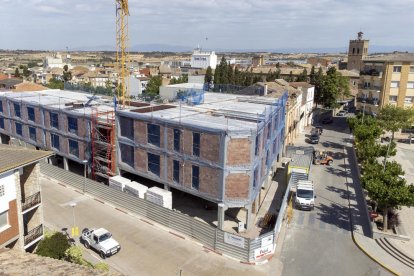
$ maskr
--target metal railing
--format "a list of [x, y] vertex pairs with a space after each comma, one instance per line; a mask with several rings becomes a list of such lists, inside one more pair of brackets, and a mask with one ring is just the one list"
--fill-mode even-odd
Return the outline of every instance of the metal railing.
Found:
[[28, 232], [27, 235], [24, 235], [24, 245], [26, 245], [30, 244], [30, 243], [43, 235], [43, 225], [41, 224]]
[[30, 196], [24, 199], [24, 201], [22, 203], [22, 211], [24, 211], [36, 205], [41, 203], [41, 196], [40, 192], [37, 192], [37, 193]]

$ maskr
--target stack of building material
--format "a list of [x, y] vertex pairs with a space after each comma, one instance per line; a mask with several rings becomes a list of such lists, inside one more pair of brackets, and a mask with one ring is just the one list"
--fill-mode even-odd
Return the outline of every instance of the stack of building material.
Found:
[[144, 199], [144, 197], [148, 189], [148, 187], [139, 183], [133, 181], [129, 183], [127, 183], [125, 184], [124, 191], [127, 193], [140, 198]]
[[112, 177], [109, 178], [109, 186], [117, 190], [124, 191], [125, 184], [130, 184], [131, 182], [132, 181], [119, 175]]
[[161, 206], [165, 208], [172, 209], [172, 193], [169, 191], [157, 187], [153, 187], [148, 189], [145, 195], [145, 199], [156, 204]]

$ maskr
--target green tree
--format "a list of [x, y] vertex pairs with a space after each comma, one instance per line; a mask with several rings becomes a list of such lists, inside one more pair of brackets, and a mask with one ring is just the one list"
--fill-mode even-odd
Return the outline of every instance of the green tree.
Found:
[[153, 96], [159, 95], [159, 88], [162, 84], [162, 78], [159, 74], [158, 76], [153, 76], [148, 82], [146, 89], [146, 94]]
[[395, 132], [399, 131], [399, 130], [411, 127], [414, 122], [414, 109], [412, 108], [407, 109], [405, 108], [389, 105], [387, 105], [380, 110], [378, 118], [383, 128], [388, 131], [392, 133], [391, 141], [395, 140], [394, 139]]
[[41, 256], [48, 257], [61, 260], [65, 258], [65, 254], [66, 250], [70, 248], [70, 244], [69, 243], [66, 235], [60, 232], [45, 232], [44, 239], [40, 241], [36, 250], [36, 254]]
[[301, 82], [306, 82], [308, 80], [308, 76], [306, 68], [303, 69], [303, 70], [298, 76], [296, 81]]
[[208, 84], [212, 83], [213, 79], [213, 75], [212, 68], [209, 66], [208, 66], [206, 71], [205, 78], [204, 82], [206, 83], [210, 83]]
[[18, 67], [17, 69], [16, 67], [14, 76], [17, 78], [21, 77], [20, 76], [20, 73]]
[[27, 66], [24, 66], [23, 69], [23, 76], [27, 78], [31, 75], [32, 72], [29, 70], [28, 70]]
[[350, 90], [349, 85], [348, 78], [342, 76], [334, 67], [330, 67], [328, 70], [326, 75], [322, 77], [322, 79], [319, 85], [319, 97], [320, 95], [319, 101], [327, 108], [334, 108], [338, 106], [337, 101], [341, 98], [350, 96]]
[[289, 82], [293, 82], [294, 80], [293, 71], [290, 71], [289, 76], [287, 78], [288, 83]]
[[63, 70], [64, 68], [63, 77], [64, 81], [70, 81], [72, 78], [72, 74], [69, 70], [68, 65], [64, 65]]
[[309, 76], [309, 83], [313, 85], [317, 84], [316, 83], [316, 80], [317, 76], [315, 71], [315, 67], [314, 64], [311, 68], [311, 70]]
[[63, 90], [64, 88], [64, 82], [56, 79], [57, 78], [53, 78], [51, 79], [50, 79], [48, 84], [46, 86], [51, 89], [58, 89]]
[[392, 209], [398, 209], [402, 206], [413, 206], [414, 202], [414, 187], [410, 185], [406, 185], [406, 180], [399, 175], [404, 175], [404, 172], [401, 167], [397, 162], [387, 162], [385, 168], [376, 161], [366, 164], [362, 178], [362, 185], [367, 190], [369, 197], [377, 203], [379, 208], [383, 210], [383, 231], [387, 231], [388, 227], [388, 212]]

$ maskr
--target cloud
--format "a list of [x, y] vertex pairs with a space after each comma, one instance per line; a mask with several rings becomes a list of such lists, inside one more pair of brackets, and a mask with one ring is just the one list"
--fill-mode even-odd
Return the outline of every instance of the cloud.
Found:
[[[131, 46], [140, 43], [165, 43], [179, 45], [193, 46], [203, 42], [210, 48], [284, 48], [293, 46], [302, 48], [323, 47], [346, 47], [349, 39], [354, 37], [361, 28], [373, 44], [414, 45], [414, 37], [410, 36], [414, 20], [411, 14], [414, 9], [414, 0], [346, 0], [237, 0], [199, 0], [195, 1], [181, 0], [129, 0], [130, 14], [129, 20]], [[62, 43], [62, 48], [69, 44], [80, 45], [112, 45], [115, 34], [115, 4], [113, 0], [0, 0], [0, 26], [7, 26], [5, 36], [10, 31], [7, 47], [23, 47], [23, 41], [19, 37], [34, 38], [31, 43], [24, 42], [27, 47]], [[56, 34], [65, 33], [66, 41], [56, 41]], [[26, 19], [14, 25], [16, 16]], [[37, 39], [41, 34], [42, 42]], [[203, 41], [206, 35], [209, 41]]]

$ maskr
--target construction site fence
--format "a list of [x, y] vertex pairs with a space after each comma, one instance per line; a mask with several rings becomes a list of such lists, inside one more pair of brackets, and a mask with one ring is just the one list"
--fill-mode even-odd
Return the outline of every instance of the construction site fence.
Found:
[[40, 168], [42, 174], [63, 184], [71, 186], [79, 190], [89, 194], [103, 201], [124, 209], [129, 212], [148, 219], [166, 227], [181, 233], [198, 241], [208, 248], [217, 252], [234, 258], [241, 261], [248, 262], [254, 261], [259, 256], [269, 254], [268, 249], [263, 250], [267, 253], [261, 254], [264, 243], [266, 243], [265, 248], [275, 248], [277, 236], [274, 235], [280, 231], [280, 223], [279, 218], [274, 231], [270, 231], [254, 239], [247, 238], [231, 233], [224, 231], [175, 210], [171, 210], [113, 188], [106, 185], [81, 176], [52, 165], [42, 162]]

